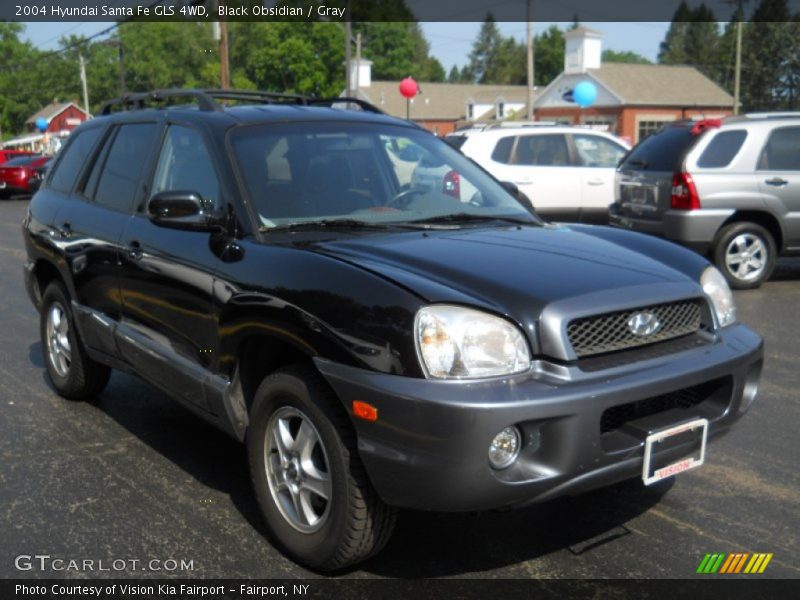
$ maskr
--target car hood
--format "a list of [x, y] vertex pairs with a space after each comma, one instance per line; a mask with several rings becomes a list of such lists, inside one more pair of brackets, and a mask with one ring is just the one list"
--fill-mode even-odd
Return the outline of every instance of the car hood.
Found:
[[478, 304], [521, 321], [516, 315], [536, 313], [555, 301], [601, 293], [605, 296], [617, 295], [623, 303], [629, 288], [655, 288], [688, 284], [692, 294], [700, 289], [686, 274], [649, 255], [642, 254], [614, 240], [605, 239], [601, 232], [609, 228], [551, 226], [541, 227], [487, 227], [375, 235], [314, 243], [316, 250], [360, 266], [392, 280], [414, 292], [427, 301]]

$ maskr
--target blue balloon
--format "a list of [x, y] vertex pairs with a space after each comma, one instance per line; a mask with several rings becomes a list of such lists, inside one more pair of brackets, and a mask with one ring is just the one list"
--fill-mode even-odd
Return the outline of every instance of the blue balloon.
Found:
[[38, 130], [42, 132], [46, 132], [48, 125], [48, 120], [42, 117], [40, 117], [36, 119], [35, 124]]
[[573, 96], [574, 101], [582, 108], [588, 108], [595, 102], [597, 95], [597, 89], [595, 85], [588, 81], [582, 81], [575, 86]]

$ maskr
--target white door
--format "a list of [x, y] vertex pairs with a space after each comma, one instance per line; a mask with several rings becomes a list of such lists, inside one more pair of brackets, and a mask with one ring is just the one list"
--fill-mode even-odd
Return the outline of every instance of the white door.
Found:
[[627, 150], [623, 145], [603, 136], [589, 133], [573, 134], [573, 141], [575, 146], [577, 162], [576, 175], [579, 175], [581, 190], [581, 210], [580, 221], [585, 222], [608, 223], [608, 206], [614, 202], [614, 187], [616, 167], [619, 161]]
[[578, 219], [580, 211], [580, 181], [574, 175], [571, 168], [566, 134], [524, 134], [517, 137], [511, 149], [507, 164], [498, 165], [491, 170], [496, 171], [495, 176], [504, 181], [512, 181], [530, 198], [535, 209], [544, 219], [574, 221]]

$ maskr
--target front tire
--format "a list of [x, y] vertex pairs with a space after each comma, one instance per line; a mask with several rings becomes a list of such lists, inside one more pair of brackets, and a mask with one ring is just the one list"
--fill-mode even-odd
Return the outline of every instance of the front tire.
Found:
[[48, 375], [57, 392], [63, 397], [72, 400], [80, 400], [93, 397], [101, 393], [106, 386], [110, 376], [110, 368], [89, 358], [78, 336], [70, 306], [68, 294], [60, 282], [54, 281], [47, 286], [43, 295], [40, 316], [40, 329], [41, 343]]
[[280, 370], [264, 379], [255, 394], [247, 438], [247, 445], [253, 484], [270, 536], [285, 553], [302, 565], [323, 572], [338, 570], [363, 560], [381, 549], [390, 538], [397, 512], [378, 498], [366, 476], [358, 454], [353, 429], [338, 399], [316, 372], [307, 367], [292, 367]]
[[714, 261], [733, 289], [751, 289], [759, 287], [770, 277], [775, 266], [777, 255], [776, 244], [772, 235], [763, 226], [750, 222], [737, 222], [724, 227], [717, 236], [714, 245]]

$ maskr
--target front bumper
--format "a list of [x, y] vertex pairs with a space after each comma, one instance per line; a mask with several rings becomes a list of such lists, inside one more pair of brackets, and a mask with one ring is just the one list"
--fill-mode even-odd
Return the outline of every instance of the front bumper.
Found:
[[692, 248], [702, 253], [709, 249], [714, 238], [719, 230], [735, 211], [731, 209], [701, 209], [689, 211], [668, 210], [660, 214], [658, 218], [644, 218], [624, 213], [619, 204], [615, 203], [609, 206], [609, 222], [613, 226], [649, 234], [656, 235]]
[[[763, 358], [763, 341], [741, 324], [724, 329], [713, 342], [677, 353], [596, 371], [586, 371], [578, 367], [556, 367], [543, 362], [524, 376], [476, 381], [433, 381], [372, 372], [319, 359], [316, 365], [348, 408], [354, 399], [368, 402], [378, 408], [378, 421], [371, 423], [354, 418], [360, 454], [371, 481], [382, 499], [391, 505], [434, 511], [471, 511], [513, 507], [592, 489], [641, 475], [646, 432], [698, 417], [709, 419], [709, 440], [724, 433], [748, 408], [756, 394]], [[607, 409], [694, 387], [711, 390], [707, 398], [690, 408], [675, 408], [630, 421], [614, 431], [601, 433], [601, 421]], [[487, 454], [490, 441], [502, 428], [516, 424], [523, 433], [523, 445], [517, 462], [500, 472], [490, 467]], [[677, 446], [666, 449], [659, 457], [666, 460], [684, 454], [686, 447]]]

